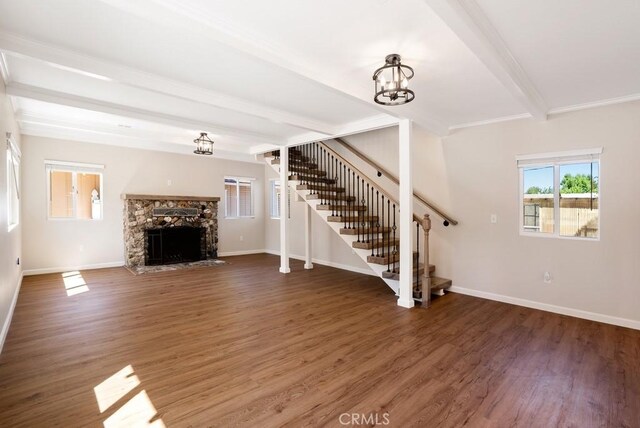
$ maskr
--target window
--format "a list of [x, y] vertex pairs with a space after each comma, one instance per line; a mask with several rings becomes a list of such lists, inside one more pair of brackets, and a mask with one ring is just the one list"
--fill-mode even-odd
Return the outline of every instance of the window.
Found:
[[101, 170], [105, 167], [99, 165], [68, 163], [53, 161], [46, 161], [48, 193], [48, 219], [72, 219], [101, 220], [103, 215], [103, 178]]
[[520, 226], [522, 234], [533, 236], [565, 237], [598, 239], [600, 230], [599, 202], [600, 198], [600, 156], [602, 148], [582, 151], [533, 156], [522, 156], [517, 159], [520, 175]]
[[8, 229], [10, 231], [19, 224], [20, 214], [19, 206], [20, 204], [20, 163], [21, 153], [16, 144], [13, 140], [10, 133], [7, 133], [7, 146], [6, 159], [7, 181], [7, 207]]
[[253, 200], [252, 187], [253, 178], [225, 177], [225, 217], [230, 218], [253, 217], [254, 213], [253, 208]]
[[273, 179], [271, 182], [271, 188], [270, 213], [270, 217], [275, 219], [280, 217], [280, 194], [281, 196], [280, 188], [280, 184], [279, 180]]

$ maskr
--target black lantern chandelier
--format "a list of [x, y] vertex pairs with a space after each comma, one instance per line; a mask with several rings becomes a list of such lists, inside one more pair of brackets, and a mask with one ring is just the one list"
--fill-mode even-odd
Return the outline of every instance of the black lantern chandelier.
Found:
[[392, 54], [386, 56], [384, 65], [376, 70], [373, 75], [373, 79], [375, 83], [375, 94], [374, 101], [379, 104], [390, 106], [405, 104], [411, 102], [415, 97], [414, 92], [408, 88], [409, 80], [414, 77], [414, 72], [412, 68], [406, 65], [401, 64], [401, 56], [397, 54]]
[[207, 133], [202, 132], [199, 137], [194, 140], [194, 142], [196, 145], [196, 150], [194, 150], [194, 154], [207, 155], [213, 155], [213, 147], [214, 143], [207, 135]]

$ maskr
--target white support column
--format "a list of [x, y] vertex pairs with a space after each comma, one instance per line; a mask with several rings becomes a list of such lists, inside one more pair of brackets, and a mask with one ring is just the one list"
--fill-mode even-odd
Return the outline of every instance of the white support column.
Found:
[[305, 208], [305, 260], [304, 269], [313, 269], [312, 258], [312, 231], [311, 220], [312, 211], [310, 205], [307, 203], [304, 204]]
[[407, 119], [401, 119], [399, 123], [399, 200], [400, 207], [399, 212], [399, 232], [400, 242], [399, 246], [400, 258], [400, 272], [398, 305], [406, 308], [410, 308], [414, 306], [413, 294], [413, 253], [412, 249], [413, 237], [412, 231], [413, 209], [413, 195], [411, 157], [412, 141], [412, 122]]
[[280, 253], [281, 263], [279, 271], [286, 274], [290, 272], [289, 257], [289, 211], [288, 196], [289, 192], [288, 173], [289, 161], [288, 148], [283, 146], [280, 150], [280, 187], [281, 191], [280, 198]]

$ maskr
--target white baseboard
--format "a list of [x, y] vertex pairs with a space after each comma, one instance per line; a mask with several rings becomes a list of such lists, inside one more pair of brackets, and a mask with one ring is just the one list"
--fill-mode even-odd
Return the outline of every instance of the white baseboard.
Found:
[[[369, 269], [365, 268], [361, 268], [349, 265], [319, 259], [315, 258], [312, 258], [312, 262], [322, 265], [336, 268], [348, 271], [350, 271], [371, 276], [379, 277], [376, 273]], [[299, 255], [290, 254], [290, 258], [298, 260], [305, 261], [307, 257]], [[261, 252], [279, 256], [280, 252], [278, 251], [265, 249]]]
[[22, 283], [24, 272], [21, 272], [14, 294], [9, 310], [3, 324], [2, 329], [0, 333], [0, 353], [1, 353], [7, 336], [14, 311], [18, 299], [19, 293]]
[[57, 273], [63, 272], [85, 270], [118, 267], [124, 266], [124, 261], [114, 261], [116, 262], [111, 262], [92, 264], [78, 266], [56, 267], [51, 268], [31, 269], [24, 271], [24, 276], [38, 275], [42, 274]]
[[576, 309], [533, 301], [526, 299], [518, 298], [456, 286], [451, 286], [448, 290], [453, 292], [516, 305], [555, 313], [619, 326], [640, 330], [640, 321], [623, 318]]
[[218, 253], [218, 257], [240, 256], [241, 255], [261, 254], [267, 252], [263, 249], [254, 250], [256, 249], [252, 250], [231, 251], [227, 252], [220, 252]]

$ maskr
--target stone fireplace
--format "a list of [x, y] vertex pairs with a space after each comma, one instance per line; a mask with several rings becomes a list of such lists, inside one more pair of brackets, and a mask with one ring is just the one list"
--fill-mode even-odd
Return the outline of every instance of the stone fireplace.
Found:
[[219, 197], [145, 195], [125, 194], [121, 196], [124, 201], [124, 226], [125, 264], [130, 267], [144, 266], [148, 255], [149, 244], [148, 240], [149, 230], [159, 230], [167, 228], [188, 227], [201, 229], [203, 258], [212, 259], [217, 257], [218, 229], [217, 217]]

